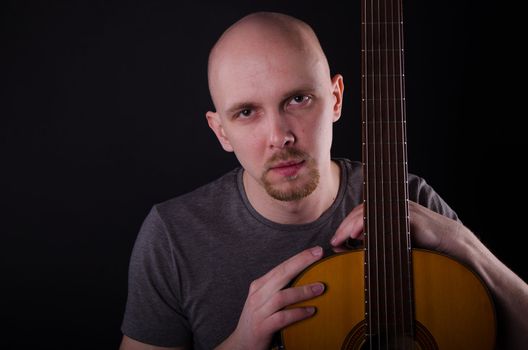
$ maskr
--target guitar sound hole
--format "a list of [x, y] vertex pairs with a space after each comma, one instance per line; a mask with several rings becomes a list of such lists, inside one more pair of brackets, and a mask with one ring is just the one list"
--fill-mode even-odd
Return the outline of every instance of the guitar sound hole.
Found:
[[419, 322], [415, 320], [415, 339], [404, 339], [391, 341], [392, 344], [388, 344], [384, 337], [375, 336], [369, 337], [366, 334], [367, 327], [365, 321], [358, 324], [350, 331], [342, 345], [341, 350], [362, 350], [379, 349], [402, 350], [407, 350], [411, 349], [418, 350], [438, 350], [438, 347], [431, 333]]
[[406, 350], [413, 349], [417, 350], [422, 348], [417, 344], [415, 344], [413, 339], [395, 340], [394, 339], [393, 344], [388, 344], [382, 339], [381, 341], [379, 337], [376, 336], [372, 337], [365, 337], [365, 341], [361, 344], [360, 349], [363, 350], [379, 349], [402, 350]]

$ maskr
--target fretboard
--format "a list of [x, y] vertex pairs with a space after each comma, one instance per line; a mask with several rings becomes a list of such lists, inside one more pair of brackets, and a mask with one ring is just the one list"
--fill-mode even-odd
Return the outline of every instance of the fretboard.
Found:
[[408, 342], [412, 341], [414, 326], [411, 253], [408, 212], [407, 165], [404, 72], [403, 21], [402, 0], [362, 0], [362, 106], [363, 140], [365, 227], [365, 271], [366, 277], [365, 290], [367, 331], [371, 346], [390, 349], [401, 348], [410, 348]]

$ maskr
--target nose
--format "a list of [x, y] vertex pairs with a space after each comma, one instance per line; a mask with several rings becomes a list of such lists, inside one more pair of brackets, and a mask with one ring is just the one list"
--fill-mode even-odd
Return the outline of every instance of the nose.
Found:
[[293, 145], [295, 143], [296, 139], [289, 122], [288, 117], [277, 112], [270, 115], [268, 119], [269, 127], [269, 144], [270, 148], [277, 148], [281, 149], [285, 147]]

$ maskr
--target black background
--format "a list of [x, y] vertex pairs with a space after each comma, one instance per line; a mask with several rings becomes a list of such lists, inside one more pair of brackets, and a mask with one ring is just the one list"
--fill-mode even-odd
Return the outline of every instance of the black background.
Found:
[[[334, 155], [360, 159], [359, 0], [346, 5], [324, 1], [185, 2], [169, 1], [117, 2], [97, 1], [3, 1], [1, 7], [2, 40], [1, 45], [1, 225], [1, 348], [22, 349], [38, 346], [47, 349], [116, 349], [121, 336], [119, 329], [126, 299], [128, 259], [141, 222], [153, 204], [188, 191], [215, 178], [236, 165], [235, 157], [222, 151], [203, 116], [211, 106], [206, 83], [206, 61], [209, 48], [228, 25], [249, 12], [257, 10], [282, 11], [308, 21], [318, 33], [333, 70], [345, 76], [345, 97], [343, 117], [335, 126]], [[410, 171], [426, 178], [462, 218], [501, 259], [526, 280], [528, 276], [523, 243], [526, 189], [521, 164], [526, 161], [525, 110], [526, 55], [521, 53], [525, 41], [521, 21], [514, 19], [521, 9], [505, 8], [493, 1], [409, 1], [405, 3], [407, 109]]]

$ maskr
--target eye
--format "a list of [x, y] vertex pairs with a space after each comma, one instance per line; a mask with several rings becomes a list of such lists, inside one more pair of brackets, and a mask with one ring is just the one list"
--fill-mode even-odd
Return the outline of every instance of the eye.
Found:
[[302, 105], [308, 103], [311, 99], [311, 97], [307, 95], [296, 95], [291, 98], [289, 102], [290, 105]]
[[240, 111], [235, 115], [235, 118], [246, 118], [250, 117], [254, 113], [252, 109], [244, 109]]

